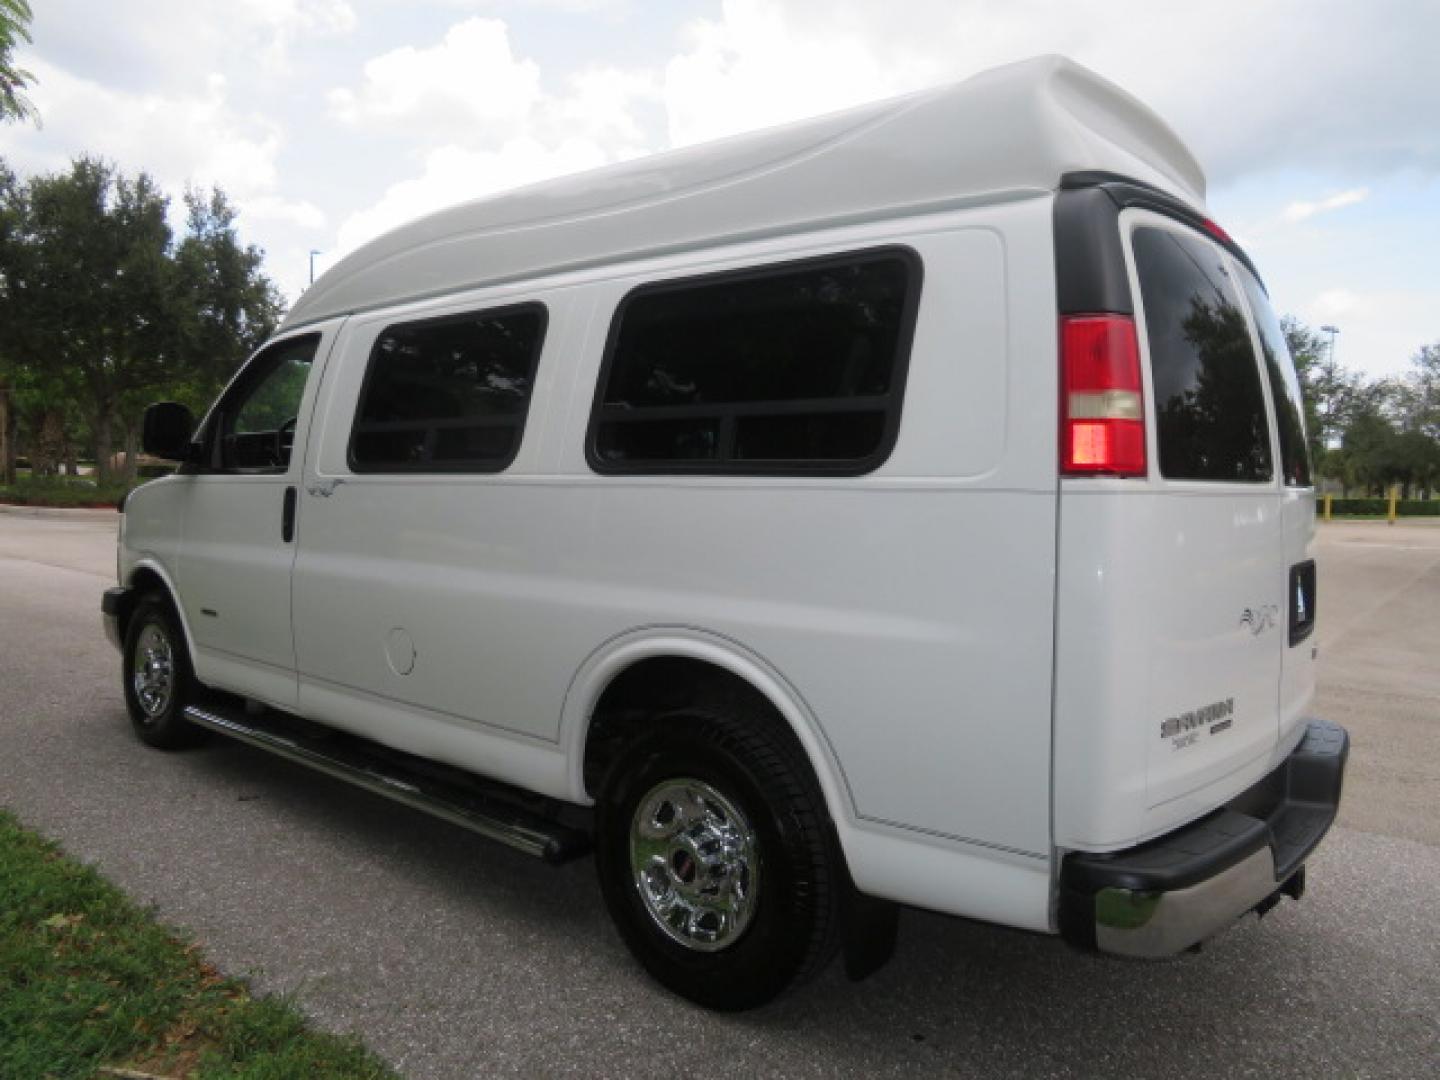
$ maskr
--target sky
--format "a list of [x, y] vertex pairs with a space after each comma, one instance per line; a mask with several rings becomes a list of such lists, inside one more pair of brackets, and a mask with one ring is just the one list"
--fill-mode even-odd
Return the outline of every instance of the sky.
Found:
[[31, 94], [44, 127], [0, 126], [0, 156], [22, 175], [62, 170], [80, 153], [103, 156], [128, 172], [147, 170], [171, 195], [178, 228], [186, 186], [220, 185], [238, 206], [241, 238], [266, 250], [266, 270], [291, 301], [323, 269], [370, 237], [430, 210], [524, 183], [891, 96], [1043, 53], [1061, 52], [1124, 87], [1160, 113], [1192, 148], [1207, 173], [1211, 214], [1252, 254], [1278, 308], [1315, 326], [1334, 325], [1337, 361], [1375, 377], [1404, 371], [1420, 345], [1440, 340], [1440, 79], [1435, 78], [1438, 0], [1068, 0], [121, 0], [35, 0], [34, 42], [16, 57], [38, 80]]

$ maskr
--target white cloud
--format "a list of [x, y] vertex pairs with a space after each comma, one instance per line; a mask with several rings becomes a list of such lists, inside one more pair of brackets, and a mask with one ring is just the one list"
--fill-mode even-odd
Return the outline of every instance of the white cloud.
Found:
[[366, 62], [360, 89], [336, 88], [328, 96], [333, 114], [346, 125], [452, 136], [473, 129], [505, 135], [517, 133], [540, 98], [540, 72], [536, 63], [513, 55], [506, 25], [497, 19], [471, 18], [451, 27], [440, 44], [429, 48], [400, 47]]
[[1256, 5], [1252, 0], [1214, 0], [1203, 8], [1144, 0], [1111, 0], [1107, 4], [1023, 2], [1003, 5], [975, 0], [910, 0], [903, 7], [866, 0], [725, 0], [718, 15], [692, 22], [684, 46], [666, 67], [666, 98], [672, 142], [686, 142], [839, 107], [1047, 52], [1064, 53], [1117, 82], [1159, 111], [1195, 149], [1214, 182], [1279, 168], [1362, 174], [1413, 169], [1440, 175], [1440, 85], [1430, 74], [1430, 43], [1440, 37], [1440, 5], [1413, 0], [1365, 5], [1337, 0]]
[[[779, 4], [756, 0], [725, 0], [719, 19], [698, 19], [686, 29], [687, 47], [668, 62], [663, 81], [671, 144], [682, 145], [830, 111], [914, 88], [936, 77], [944, 65], [912, 54], [900, 61], [869, 34], [859, 7], [836, 11], [834, 22], [812, 20], [806, 4]], [[839, 0], [836, 10], [848, 7]]]
[[1285, 209], [1282, 216], [1288, 222], [1296, 223], [1318, 215], [1360, 203], [1368, 199], [1369, 191], [1365, 188], [1353, 188], [1316, 201], [1298, 201], [1290, 203]]
[[[150, 172], [173, 195], [189, 184], [205, 187], [218, 184], [238, 199], [271, 191], [277, 184], [276, 158], [282, 139], [279, 127], [265, 117], [236, 110], [229, 103], [225, 78], [212, 74], [195, 95], [119, 92], [36, 60], [30, 62], [38, 79], [32, 95], [46, 122], [43, 131], [14, 130], [5, 152], [28, 171], [67, 169], [72, 148], [115, 161], [124, 170]], [[65, 134], [59, 145], [46, 134], [58, 130]]]
[[49, 0], [34, 5], [36, 49], [53, 64], [106, 85], [131, 92], [189, 93], [215, 70], [231, 70], [233, 75], [263, 75], [272, 79], [288, 70], [290, 53], [297, 43], [332, 42], [351, 33], [358, 22], [352, 6], [343, 0], [151, 0], [138, 3], [116, 0], [97, 5], [93, 0]]
[[276, 32], [317, 34], [334, 36], [345, 35], [354, 30], [357, 20], [353, 7], [345, 0], [229, 0], [229, 4], [240, 12], [249, 14], [255, 22], [273, 28]]
[[358, 130], [403, 133], [421, 143], [419, 174], [391, 184], [375, 204], [348, 217], [339, 228], [339, 247], [346, 251], [390, 228], [435, 209], [513, 187], [631, 157], [658, 148], [640, 114], [647, 107], [660, 108], [660, 79], [651, 71], [598, 67], [573, 72], [556, 94], [542, 88], [538, 64], [514, 52], [505, 23], [493, 19], [471, 18], [452, 26], [436, 46], [399, 48], [367, 62], [359, 88], [335, 88], [327, 95], [334, 116]]
[[1299, 315], [1313, 327], [1331, 323], [1339, 328], [1336, 343], [1336, 359], [1344, 366], [1361, 371], [1373, 377], [1388, 375], [1407, 368], [1408, 362], [1423, 344], [1440, 339], [1440, 329], [1436, 328], [1435, 312], [1440, 311], [1440, 288], [1384, 289], [1358, 289], [1337, 287], [1323, 290], [1300, 308]]
[[236, 17], [248, 20], [247, 31], [260, 39], [258, 53], [263, 69], [272, 72], [284, 71], [288, 65], [290, 51], [297, 41], [343, 37], [353, 32], [357, 23], [355, 11], [346, 0], [236, 0]]
[[[1119, 83], [1168, 119], [1199, 156], [1221, 199], [1245, 210], [1228, 214], [1263, 246], [1267, 279], [1288, 273], [1292, 295], [1317, 297], [1334, 283], [1362, 298], [1394, 280], [1429, 289], [1434, 272], [1418, 260], [1403, 275], [1394, 269], [1401, 247], [1436, 246], [1435, 221], [1395, 194], [1397, 183], [1432, 188], [1440, 178], [1440, 83], [1430, 73], [1431, 42], [1440, 37], [1440, 6], [1429, 0], [1360, 4], [1347, 0], [1216, 0], [1202, 9], [1166, 0], [905, 0], [691, 0], [663, 7], [626, 0], [438, 0], [425, 4], [335, 0], [48, 0], [36, 6], [36, 46], [20, 58], [42, 77], [36, 91], [46, 129], [0, 128], [0, 154], [23, 172], [63, 169], [78, 152], [102, 153], [132, 171], [143, 167], [177, 194], [186, 181], [221, 184], [240, 208], [246, 236], [270, 248], [278, 280], [305, 283], [308, 248], [349, 246], [386, 224], [508, 185], [884, 97], [1044, 52], [1062, 52]], [[1384, 201], [1385, 215], [1370, 215], [1376, 236], [1404, 233], [1343, 279], [1309, 274], [1332, 258], [1320, 230], [1293, 226], [1355, 203], [1353, 191]], [[1393, 311], [1432, 328], [1435, 317], [1411, 305]], [[1347, 340], [1356, 343], [1361, 315], [1343, 314]]]
[[288, 200], [271, 194], [247, 198], [239, 204], [239, 217], [243, 224], [259, 221], [276, 222], [314, 231], [323, 228], [327, 221], [326, 213], [313, 203], [305, 200]]
[[614, 16], [627, 13], [635, 7], [635, 0], [440, 0], [445, 6], [460, 9], [475, 9], [492, 10], [508, 8], [528, 8], [547, 9], [569, 14], [599, 14]]
[[1316, 321], [1327, 322], [1345, 318], [1346, 316], [1369, 317], [1374, 315], [1376, 305], [1374, 299], [1343, 288], [1332, 288], [1319, 293], [1307, 304], [1305, 310]]
[[660, 148], [639, 116], [639, 110], [647, 106], [659, 109], [662, 103], [661, 82], [655, 73], [647, 70], [626, 70], [615, 68], [591, 68], [574, 73], [567, 82], [565, 95], [543, 100], [534, 121], [543, 134], [551, 138], [584, 138], [604, 147], [608, 158], [613, 160]]
[[[1203, 14], [1147, 0], [1112, 0], [1100, 21], [1091, 5], [1028, 2], [1002, 6], [977, 0], [910, 0], [899, 18], [895, 7], [866, 0], [723, 0], [717, 12], [684, 25], [674, 54], [654, 68], [599, 68], [572, 74], [556, 88], [519, 48], [501, 19], [475, 16], [458, 22], [432, 44], [401, 47], [367, 62], [361, 81], [330, 93], [331, 113], [358, 131], [382, 131], [411, 141], [417, 174], [390, 185], [378, 203], [341, 225], [345, 248], [385, 224], [503, 187], [502, 178], [529, 181], [550, 175], [566, 162], [601, 163], [847, 107], [1049, 51], [1064, 52], [1113, 79], [1156, 108], [1191, 142], [1214, 181], [1281, 167], [1334, 177], [1361, 159], [1382, 171], [1402, 167], [1440, 170], [1440, 127], [1417, 119], [1415, 101], [1427, 99], [1440, 111], [1437, 91], [1400, 70], [1393, 81], [1354, 76], [1340, 98], [1337, 79], [1356, 65], [1373, 69], [1375, 59], [1348, 43], [1367, 39], [1391, 41], [1412, 50], [1420, 24], [1440, 19], [1418, 12], [1416, 25], [1402, 35], [1383, 15], [1355, 5], [1324, 5], [1330, 28], [1321, 35], [1313, 18], [1297, 23], [1291, 10], [1236, 0], [1219, 0]], [[1370, 189], [1357, 185], [1320, 200], [1291, 204], [1283, 220], [1295, 222], [1360, 202]], [[523, 6], [516, 2], [465, 5], [487, 11]], [[1373, 154], [1377, 141], [1391, 150]]]

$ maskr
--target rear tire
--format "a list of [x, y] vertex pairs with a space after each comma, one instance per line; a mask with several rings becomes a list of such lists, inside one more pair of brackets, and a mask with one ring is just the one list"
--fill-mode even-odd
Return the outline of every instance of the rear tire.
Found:
[[171, 606], [165, 597], [152, 593], [139, 600], [128, 622], [123, 651], [122, 679], [126, 705], [135, 733], [147, 745], [162, 749], [177, 749], [195, 745], [204, 740], [205, 732], [186, 721], [183, 714], [184, 706], [195, 699], [197, 685], [182, 630]]
[[596, 861], [602, 890], [611, 915], [632, 953], [655, 979], [674, 992], [707, 1008], [735, 1012], [760, 1006], [822, 969], [838, 948], [844, 873], [832, 826], [808, 760], [787, 731], [775, 731], [772, 718], [740, 703], [716, 709], [688, 709], [656, 718], [653, 726], [618, 754], [603, 784], [596, 815]]

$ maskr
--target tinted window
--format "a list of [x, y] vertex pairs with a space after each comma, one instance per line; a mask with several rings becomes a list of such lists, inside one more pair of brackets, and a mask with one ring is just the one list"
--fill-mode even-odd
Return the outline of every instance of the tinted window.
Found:
[[218, 466], [225, 471], [279, 472], [288, 468], [301, 401], [320, 335], [308, 335], [277, 344], [254, 358], [215, 410], [219, 433]]
[[379, 336], [373, 348], [350, 445], [350, 464], [357, 472], [430, 471], [496, 472], [508, 467], [518, 452], [545, 327], [545, 310], [537, 304], [528, 306], [390, 326]]
[[864, 472], [879, 466], [894, 443], [920, 283], [920, 265], [912, 253], [889, 250], [643, 287], [626, 298], [617, 314], [588, 445], [592, 465], [603, 472]]
[[1240, 277], [1259, 335], [1276, 414], [1284, 480], [1288, 486], [1309, 486], [1312, 482], [1308, 448], [1303, 416], [1303, 402], [1298, 380], [1282, 327], [1260, 284], [1248, 270], [1241, 269]]
[[1209, 242], [1165, 229], [1143, 228], [1134, 231], [1132, 242], [1143, 301], [1154, 390], [1161, 474], [1167, 478], [1226, 481], [1261, 481], [1271, 477], [1271, 453], [1262, 386], [1238, 296], [1221, 251]]

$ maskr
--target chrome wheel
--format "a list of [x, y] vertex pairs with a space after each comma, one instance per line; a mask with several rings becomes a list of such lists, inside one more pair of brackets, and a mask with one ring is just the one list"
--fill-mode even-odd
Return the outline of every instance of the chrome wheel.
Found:
[[746, 818], [730, 800], [703, 780], [673, 778], [653, 787], [639, 802], [631, 825], [629, 851], [636, 888], [652, 920], [674, 941], [693, 950], [712, 953], [733, 943], [743, 934], [755, 910], [760, 867], [757, 836]]
[[175, 660], [171, 643], [164, 628], [153, 621], [141, 630], [135, 644], [132, 666], [132, 684], [136, 701], [147, 718], [154, 719], [164, 714], [172, 700], [175, 683]]

